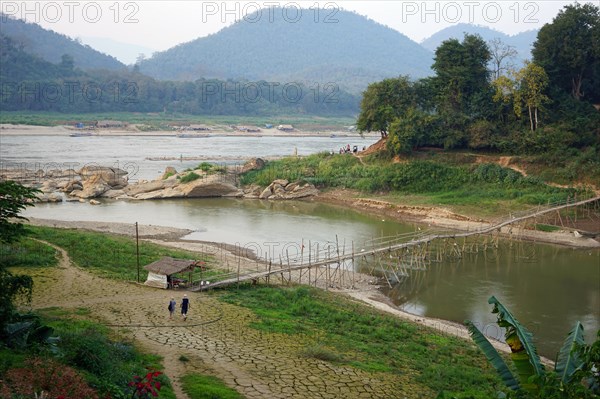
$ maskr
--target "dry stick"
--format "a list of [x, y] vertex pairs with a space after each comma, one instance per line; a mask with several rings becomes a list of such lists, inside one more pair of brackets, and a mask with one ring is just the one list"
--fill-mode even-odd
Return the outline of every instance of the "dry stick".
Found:
[[288, 249], [286, 247], [286, 254], [288, 266], [288, 285], [291, 281], [291, 267], [289, 257]]
[[240, 273], [241, 261], [241, 257], [238, 257], [237, 274], [237, 286], [239, 289], [240, 279]]
[[309, 255], [309, 259], [308, 276], [308, 284], [310, 287], [311, 281], [311, 268], [312, 270], [311, 263], [312, 250], [311, 247], [311, 242], [309, 239], [309, 249], [308, 251]]
[[351, 260], [352, 274], [352, 279], [351, 288], [354, 289], [355, 287], [355, 270], [356, 266], [355, 259], [355, 254], [354, 241], [352, 241], [352, 256]]
[[[304, 241], [302, 237], [301, 244], [301, 255], [300, 262], [303, 263], [304, 263], [303, 253], [304, 251]], [[299, 272], [299, 284], [302, 284], [302, 276], [303, 272], [302, 268]]]

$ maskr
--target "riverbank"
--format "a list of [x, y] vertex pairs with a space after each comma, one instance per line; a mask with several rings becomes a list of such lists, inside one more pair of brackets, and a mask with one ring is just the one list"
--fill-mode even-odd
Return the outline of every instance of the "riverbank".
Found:
[[[432, 229], [449, 229], [462, 232], [477, 231], [487, 227], [494, 223], [498, 223], [498, 220], [486, 220], [479, 218], [473, 218], [455, 213], [445, 208], [396, 204], [383, 200], [361, 197], [358, 191], [337, 189], [322, 192], [312, 200], [347, 207], [359, 211], [377, 215], [401, 222], [412, 222], [420, 224]], [[568, 246], [576, 248], [600, 248], [600, 236], [595, 239], [577, 234], [575, 229], [565, 228], [549, 232], [527, 229], [516, 226], [505, 226], [500, 229], [499, 234], [503, 237], [513, 239], [547, 243]]]

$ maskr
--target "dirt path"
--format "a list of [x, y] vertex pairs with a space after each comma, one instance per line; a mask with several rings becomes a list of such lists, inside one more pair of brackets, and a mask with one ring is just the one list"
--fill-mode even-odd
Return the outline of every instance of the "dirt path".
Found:
[[[34, 308], [58, 307], [68, 309], [86, 308], [91, 311], [92, 317], [108, 324], [131, 325], [147, 323], [146, 315], [165, 318], [167, 312], [159, 312], [164, 304], [168, 303], [170, 293], [153, 290], [136, 284], [104, 279], [93, 275], [73, 265], [71, 260], [65, 250], [45, 241], [39, 241], [52, 247], [57, 251], [58, 265], [54, 269], [44, 270], [43, 275], [34, 276], [36, 288], [43, 284], [43, 288], [34, 289], [32, 304]], [[154, 341], [148, 341], [134, 332], [135, 337], [144, 349], [163, 357], [164, 372], [171, 380], [177, 398], [189, 399], [183, 391], [177, 377], [186, 373], [185, 364], [177, 360], [176, 354], [168, 347], [161, 345], [154, 345]], [[138, 312], [140, 304], [146, 304], [144, 312]], [[154, 315], [150, 308], [158, 309], [160, 316]], [[125, 333], [124, 329], [119, 331]]]

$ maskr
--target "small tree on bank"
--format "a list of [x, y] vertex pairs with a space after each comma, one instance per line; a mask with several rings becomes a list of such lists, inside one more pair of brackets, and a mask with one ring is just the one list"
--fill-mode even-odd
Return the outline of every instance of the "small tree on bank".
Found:
[[[38, 190], [26, 187], [13, 181], [2, 181], [0, 184], [0, 251], [8, 250], [10, 244], [17, 242], [26, 232], [23, 225], [20, 221], [27, 219], [19, 214], [28, 206], [33, 206], [32, 202], [35, 197]], [[15, 312], [14, 300], [19, 296], [24, 296], [28, 301], [31, 297], [33, 282], [30, 276], [22, 275], [14, 275], [7, 269], [4, 256], [0, 252], [0, 340], [3, 339], [6, 325], [14, 320]]]

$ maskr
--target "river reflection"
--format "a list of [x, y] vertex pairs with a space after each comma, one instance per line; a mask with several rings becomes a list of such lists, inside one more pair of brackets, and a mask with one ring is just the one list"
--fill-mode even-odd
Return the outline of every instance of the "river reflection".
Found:
[[[577, 319], [584, 324], [587, 341], [591, 342], [600, 325], [600, 250], [577, 250], [556, 246], [500, 240], [499, 249], [465, 255], [460, 259], [429, 264], [426, 270], [411, 270], [401, 283], [385, 291], [395, 304], [411, 313], [451, 320], [461, 323], [466, 319], [472, 320], [492, 335], [498, 335], [487, 299], [493, 295], [506, 305], [520, 321], [534, 333], [540, 353], [552, 358]], [[301, 245], [335, 243], [354, 247], [358, 252], [365, 242], [375, 238], [415, 231], [418, 226], [393, 222], [339, 207], [313, 202], [288, 201], [284, 202], [226, 199], [185, 199], [187, 200], [128, 201], [105, 201], [99, 206], [77, 203], [39, 204], [25, 212], [25, 216], [75, 221], [80, 220], [150, 224], [192, 229], [189, 239], [235, 244], [255, 250], [259, 256], [276, 259]]]

